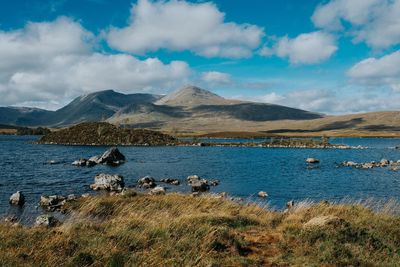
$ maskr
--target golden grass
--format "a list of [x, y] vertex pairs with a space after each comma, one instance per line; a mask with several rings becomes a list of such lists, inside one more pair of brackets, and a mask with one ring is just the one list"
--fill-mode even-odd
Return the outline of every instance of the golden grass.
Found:
[[[396, 266], [400, 261], [400, 218], [383, 212], [375, 212], [360, 205], [339, 205], [304, 203], [295, 207], [292, 212], [284, 213], [271, 211], [253, 204], [239, 204], [231, 201], [210, 196], [198, 197], [176, 194], [156, 196], [130, 194], [129, 196], [104, 196], [92, 197], [70, 204], [70, 218], [60, 226], [52, 228], [0, 225], [0, 266], [339, 266]], [[304, 224], [311, 219], [322, 215], [331, 215], [340, 218], [339, 223], [305, 229]]]

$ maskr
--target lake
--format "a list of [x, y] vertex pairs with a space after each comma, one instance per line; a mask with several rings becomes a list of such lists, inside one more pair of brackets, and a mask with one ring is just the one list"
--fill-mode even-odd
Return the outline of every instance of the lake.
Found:
[[[293, 199], [296, 201], [305, 199], [338, 201], [347, 198], [355, 200], [373, 198], [380, 200], [396, 199], [400, 201], [400, 173], [386, 168], [379, 168], [366, 170], [338, 167], [338, 163], [349, 160], [358, 162], [377, 161], [383, 158], [394, 160], [400, 160], [400, 151], [393, 148], [400, 144], [400, 139], [348, 138], [332, 138], [330, 142], [355, 146], [362, 145], [369, 149], [304, 149], [225, 147], [119, 147], [120, 151], [127, 157], [127, 163], [117, 167], [99, 165], [91, 168], [71, 166], [74, 160], [103, 153], [108, 147], [89, 146], [35, 145], [30, 143], [39, 137], [27, 136], [0, 136], [0, 216], [16, 212], [24, 220], [29, 221], [42, 210], [36, 208], [40, 195], [69, 194], [79, 194], [92, 192], [89, 187], [98, 172], [117, 173], [123, 175], [127, 186], [133, 186], [140, 177], [151, 175], [157, 180], [164, 178], [179, 178], [183, 184], [178, 187], [167, 185], [169, 191], [191, 191], [185, 181], [188, 175], [196, 174], [207, 179], [220, 179], [220, 186], [210, 188], [212, 192], [226, 192], [232, 196], [260, 202], [278, 209], [283, 208], [286, 202]], [[18, 190], [22, 191], [26, 197], [26, 205], [21, 209], [9, 206], [8, 202], [10, 195]], [[306, 157], [317, 157], [322, 163], [309, 168], [305, 162]], [[268, 192], [269, 196], [266, 200], [255, 197], [260, 190]], [[62, 163], [55, 165], [47, 164], [51, 159]]]

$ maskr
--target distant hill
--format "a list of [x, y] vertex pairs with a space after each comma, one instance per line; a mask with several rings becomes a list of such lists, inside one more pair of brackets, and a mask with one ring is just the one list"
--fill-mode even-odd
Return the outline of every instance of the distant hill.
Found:
[[263, 103], [226, 99], [209, 91], [193, 86], [188, 86], [165, 96], [146, 94], [124, 94], [109, 90], [97, 92], [78, 97], [64, 107], [56, 111], [50, 111], [33, 108], [11, 107], [0, 107], [0, 124], [19, 126], [32, 126], [61, 127], [73, 125], [83, 122], [95, 122], [104, 121], [129, 127], [153, 129], [184, 134], [198, 134], [224, 132], [223, 135], [229, 136], [229, 132], [235, 132], [245, 136], [247, 132], [274, 135], [315, 135], [319, 136], [322, 134], [340, 136], [350, 135], [377, 136], [400, 136], [400, 112], [378, 112], [337, 116], [326, 116], [321, 114], [284, 106]]

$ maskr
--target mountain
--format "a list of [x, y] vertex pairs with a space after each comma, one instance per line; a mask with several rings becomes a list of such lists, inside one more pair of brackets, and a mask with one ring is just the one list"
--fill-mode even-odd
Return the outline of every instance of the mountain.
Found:
[[149, 94], [124, 94], [116, 92], [112, 90], [105, 90], [81, 96], [76, 98], [72, 102], [60, 109], [55, 111], [49, 111], [35, 108], [17, 107], [0, 107], [0, 124], [16, 125], [21, 126], [54, 126], [52, 127], [71, 125], [87, 121], [99, 121], [107, 119], [122, 108], [130, 104], [141, 103], [152, 103], [160, 99], [161, 96]]
[[242, 101], [234, 100], [228, 100], [209, 91], [193, 86], [187, 86], [168, 95], [162, 98], [154, 104], [161, 105], [173, 106], [192, 107], [204, 105], [227, 105], [236, 103], [240, 103]]
[[213, 125], [218, 128], [220, 122], [215, 122], [222, 120], [227, 121], [232, 120], [252, 122], [261, 122], [279, 120], [303, 120], [314, 119], [323, 117], [323, 115], [302, 110], [283, 106], [226, 99], [211, 92], [194, 86], [187, 86], [166, 96], [152, 104], [134, 104], [124, 108], [117, 112], [107, 121], [120, 124], [129, 124], [135, 127], [145, 127], [156, 128], [173, 127], [172, 125], [180, 125], [176, 128], [181, 128], [183, 124], [191, 127], [200, 128], [204, 126]]
[[130, 104], [148, 103], [152, 103], [158, 100], [160, 96], [149, 94], [124, 94], [116, 92], [112, 90], [106, 90], [81, 96], [75, 99], [66, 106], [54, 112], [53, 116], [51, 118], [50, 125], [58, 126], [59, 125], [70, 125], [88, 121], [101, 121], [110, 117], [122, 108]]
[[41, 109], [36, 108], [18, 107], [0, 107], [0, 123], [9, 125], [28, 126], [34, 126], [41, 125], [46, 123], [53, 112]]

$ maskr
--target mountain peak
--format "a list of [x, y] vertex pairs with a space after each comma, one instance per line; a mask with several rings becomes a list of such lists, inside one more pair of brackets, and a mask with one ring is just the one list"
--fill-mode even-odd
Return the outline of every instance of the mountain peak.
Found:
[[222, 97], [207, 90], [200, 88], [196, 86], [186, 86], [164, 97], [155, 103], [158, 105], [181, 106], [185, 106], [189, 107], [205, 105], [222, 105], [231, 104], [236, 101], [228, 100]]

